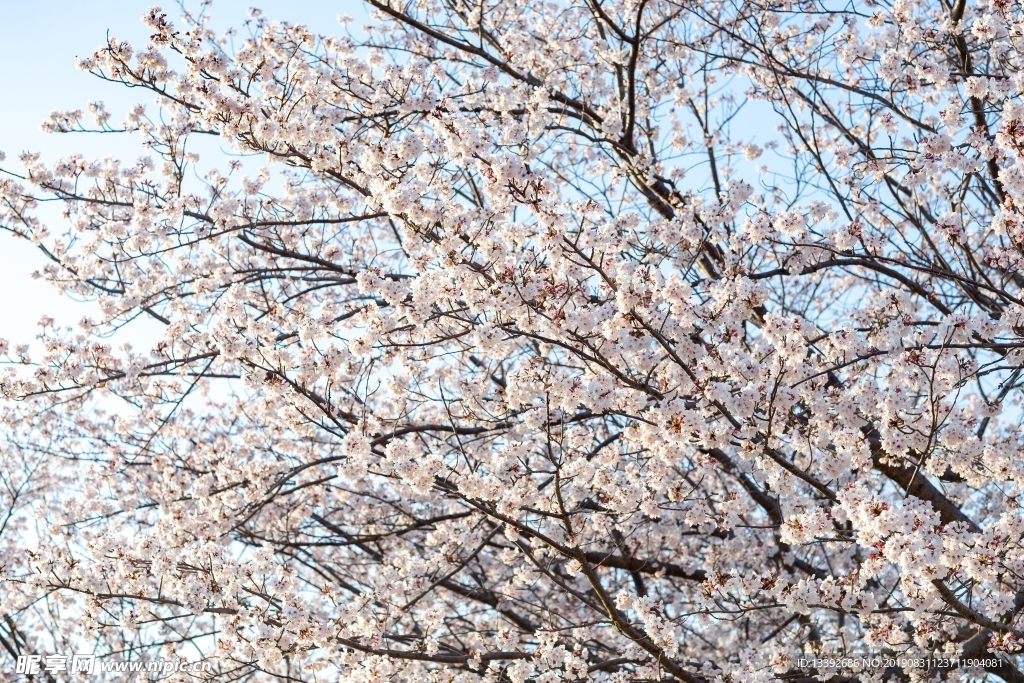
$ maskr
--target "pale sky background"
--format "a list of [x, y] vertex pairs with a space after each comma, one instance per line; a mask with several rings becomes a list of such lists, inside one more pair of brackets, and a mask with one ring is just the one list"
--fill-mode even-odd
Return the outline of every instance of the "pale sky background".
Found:
[[[158, 3], [175, 20], [181, 13], [175, 1], [159, 3], [151, 0], [0, 0], [0, 121], [0, 149], [8, 155], [2, 166], [18, 170], [17, 156], [24, 150], [40, 152], [47, 160], [77, 152], [87, 157], [102, 157], [111, 154], [125, 161], [139, 154], [127, 136], [47, 135], [38, 126], [51, 110], [85, 109], [88, 102], [104, 99], [115, 123], [132, 103], [152, 100], [140, 91], [108, 84], [75, 68], [76, 58], [92, 54], [105, 40], [107, 33], [138, 46], [146, 44], [148, 32], [138, 18]], [[93, 310], [90, 305], [63, 298], [47, 283], [29, 276], [46, 263], [41, 252], [6, 233], [0, 233], [0, 336], [14, 343], [31, 342], [37, 333], [36, 324], [43, 314], [53, 316], [61, 326], [73, 324]], [[215, 0], [212, 6], [213, 24], [218, 31], [233, 26], [241, 29], [250, 7], [259, 7], [267, 18], [305, 24], [319, 34], [339, 34], [343, 30], [336, 20], [341, 14], [354, 17], [353, 29], [366, 22], [366, 12], [359, 0]], [[199, 3], [189, 1], [188, 6], [195, 9]]]

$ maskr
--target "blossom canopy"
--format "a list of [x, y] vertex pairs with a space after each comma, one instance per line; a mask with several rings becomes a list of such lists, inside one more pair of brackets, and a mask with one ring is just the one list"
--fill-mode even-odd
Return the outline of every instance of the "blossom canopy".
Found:
[[[324, 36], [253, 13], [243, 32], [215, 33], [206, 5], [175, 20], [156, 7], [144, 16], [150, 43], [133, 46], [114, 37], [78, 66], [141, 96], [120, 122], [101, 104], [51, 115], [43, 126], [57, 134], [123, 133], [146, 147], [138, 159], [65, 157], [0, 159], [0, 228], [39, 247], [49, 260], [41, 275], [70, 296], [96, 301], [99, 316], [65, 329], [44, 318], [37, 348], [0, 342], [0, 660], [0, 680], [14, 680], [18, 657], [89, 651], [104, 659], [203, 659], [208, 680], [474, 683], [981, 680], [1024, 681], [1024, 410], [1024, 9], [1004, 0], [801, 0], [367, 0], [372, 20], [364, 33]], [[160, 328], [155, 344], [117, 345], [139, 318]]]

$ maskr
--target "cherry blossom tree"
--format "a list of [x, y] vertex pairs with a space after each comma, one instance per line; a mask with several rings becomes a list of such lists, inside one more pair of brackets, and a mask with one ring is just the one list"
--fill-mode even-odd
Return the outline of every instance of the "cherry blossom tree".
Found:
[[[44, 125], [56, 133], [126, 133], [148, 148], [139, 160], [22, 157], [2, 165], [0, 226], [46, 253], [45, 279], [102, 312], [71, 330], [43, 319], [38, 351], [3, 343], [0, 562], [0, 646], [8, 679], [18, 655], [81, 651], [112, 659], [203, 658], [217, 681], [669, 681], [1024, 680], [1024, 457], [1024, 52], [1024, 10], [1005, 0], [704, 0], [373, 0], [367, 33], [328, 37], [254, 13], [242, 32], [217, 35], [204, 9], [173, 20], [157, 8], [144, 17], [151, 43], [134, 47], [113, 37], [79, 67], [141, 95], [120, 124], [102, 105], [52, 115]], [[139, 318], [162, 328], [151, 349], [117, 344]]]

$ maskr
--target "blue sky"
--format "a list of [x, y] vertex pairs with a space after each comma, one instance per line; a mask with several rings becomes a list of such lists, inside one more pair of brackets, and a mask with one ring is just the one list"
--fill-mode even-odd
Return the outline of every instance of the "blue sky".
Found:
[[[83, 108], [89, 102], [104, 99], [116, 122], [128, 106], [143, 95], [106, 83], [75, 69], [76, 58], [91, 54], [109, 34], [137, 45], [145, 44], [148, 32], [138, 18], [156, 3], [152, 0], [0, 0], [0, 101], [0, 149], [8, 155], [3, 166], [17, 168], [17, 155], [26, 150], [40, 152], [46, 160], [77, 152], [89, 157], [101, 157], [111, 154], [123, 159], [133, 158], [137, 151], [129, 139], [115, 139], [121, 136], [46, 135], [38, 126], [50, 111]], [[36, 323], [43, 314], [55, 317], [60, 324], [72, 324], [92, 311], [89, 305], [63, 299], [46, 283], [29, 278], [31, 273], [46, 263], [40, 252], [5, 233], [0, 235], [0, 337], [16, 342], [28, 342], [36, 335]], [[259, 6], [268, 18], [306, 24], [316, 33], [335, 34], [342, 32], [336, 17], [347, 13], [362, 25], [367, 15], [358, 0], [325, 1], [321, 0], [218, 0], [211, 5], [216, 29], [243, 25], [250, 7]], [[166, 2], [161, 5], [171, 18], [181, 14], [176, 3]]]

